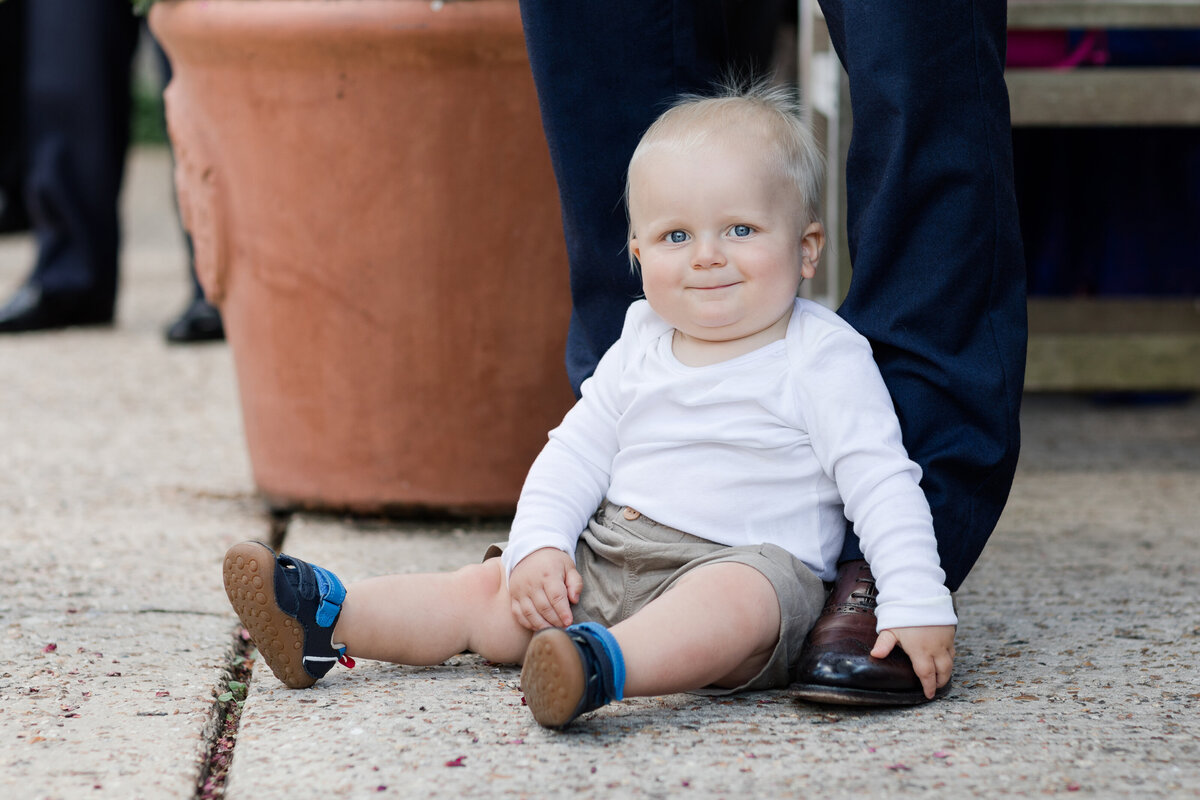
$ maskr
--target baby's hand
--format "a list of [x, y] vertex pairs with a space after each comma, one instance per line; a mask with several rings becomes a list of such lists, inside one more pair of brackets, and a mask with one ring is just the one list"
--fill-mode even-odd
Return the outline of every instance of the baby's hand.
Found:
[[876, 658], [885, 658], [897, 643], [909, 657], [920, 680], [926, 697], [933, 700], [937, 688], [946, 685], [951, 676], [955, 651], [954, 644], [955, 626], [936, 626], [910, 627], [887, 629], [880, 633], [870, 655]]
[[582, 586], [582, 579], [568, 554], [555, 548], [542, 548], [523, 558], [514, 568], [508, 578], [513, 613], [519, 624], [534, 631], [549, 627], [566, 627], [572, 623], [571, 603], [578, 602]]

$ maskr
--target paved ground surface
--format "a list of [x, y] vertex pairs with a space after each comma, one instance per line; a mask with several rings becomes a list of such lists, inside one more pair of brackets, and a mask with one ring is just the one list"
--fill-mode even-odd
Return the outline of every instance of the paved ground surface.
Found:
[[[448, 796], [842, 797], [1042, 795], [1200, 797], [1200, 405], [1101, 406], [1086, 399], [1034, 397], [1025, 404], [1025, 451], [1011, 503], [990, 546], [958, 598], [962, 619], [955, 689], [944, 701], [910, 710], [856, 711], [805, 705], [782, 691], [716, 701], [684, 695], [612, 705], [564, 733], [542, 732], [520, 704], [517, 671], [463, 655], [440, 667], [418, 669], [371, 663], [335, 671], [314, 690], [289, 692], [263, 667], [252, 675], [227, 787], [229, 798]], [[221, 553], [237, 539], [271, 537], [271, 520], [257, 498], [243, 444], [230, 354], [224, 345], [176, 349], [163, 344], [159, 329], [187, 298], [183, 259], [172, 216], [167, 161], [162, 151], [139, 151], [133, 160], [126, 199], [129, 242], [118, 326], [0, 339], [0, 638], [0, 797], [191, 798], [216, 732], [215, 697], [226, 689], [238, 629], [220, 588]], [[485, 543], [505, 534], [502, 525], [407, 524], [299, 515], [286, 527], [286, 548], [353, 579], [383, 572], [449, 568], [477, 558]], [[33, 252], [27, 238], [0, 238], [0, 291], [21, 281]]]

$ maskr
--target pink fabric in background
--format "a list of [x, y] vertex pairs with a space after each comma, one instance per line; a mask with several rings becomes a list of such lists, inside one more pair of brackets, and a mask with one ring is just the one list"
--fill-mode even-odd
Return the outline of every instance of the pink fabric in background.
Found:
[[1104, 32], [1097, 30], [1087, 31], [1075, 46], [1071, 48], [1068, 31], [1015, 31], [1008, 34], [1006, 66], [1012, 68], [1039, 68], [1068, 69], [1082, 65], [1102, 65], [1108, 61], [1107, 41]]

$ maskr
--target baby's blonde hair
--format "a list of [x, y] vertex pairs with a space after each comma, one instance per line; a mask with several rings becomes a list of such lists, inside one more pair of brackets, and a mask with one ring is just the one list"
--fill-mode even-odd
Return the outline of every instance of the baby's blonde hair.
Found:
[[[710, 135], [739, 129], [761, 132], [776, 150], [770, 156], [794, 186], [805, 215], [803, 227], [819, 220], [819, 208], [824, 167], [823, 157], [808, 126], [803, 120], [801, 107], [795, 91], [758, 81], [749, 85], [729, 83], [718, 86], [712, 95], [687, 94], [682, 96], [649, 127], [635, 148], [626, 177], [625, 204], [628, 216], [630, 190], [629, 175], [640, 157], [653, 146], [665, 144], [686, 150], [701, 145]], [[636, 235], [630, 220], [629, 239]], [[636, 267], [632, 251], [629, 260]]]

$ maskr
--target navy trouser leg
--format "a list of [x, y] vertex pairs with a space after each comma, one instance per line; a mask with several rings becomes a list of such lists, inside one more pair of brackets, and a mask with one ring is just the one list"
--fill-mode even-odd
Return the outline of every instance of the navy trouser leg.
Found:
[[113, 302], [117, 288], [118, 200], [128, 139], [130, 67], [139, 24], [127, 0], [36, 0], [27, 5], [28, 122], [29, 172], [26, 193], [39, 251], [32, 280], [48, 291], [87, 291], [96, 305]]
[[25, 229], [25, 209], [22, 193], [25, 170], [23, 88], [24, 74], [25, 0], [4, 0], [0, 5], [0, 233]]
[[744, 74], [768, 66], [775, 22], [783, 5], [778, 2], [756, 3], [742, 9], [721, 0], [521, 0], [526, 40], [560, 195], [569, 261], [573, 309], [567, 345], [567, 371], [575, 392], [610, 345], [618, 338], [627, 306], [641, 294], [640, 280], [630, 269], [626, 247], [628, 229], [623, 197], [628, 161], [639, 138], [659, 114], [681, 93], [707, 91], [730, 70]]
[[942, 563], [949, 587], [956, 590], [978, 557], [1008, 497], [1019, 448], [1018, 416], [1025, 364], [1025, 274], [1013, 182], [1010, 118], [1003, 75], [1006, 11], [1005, 0], [821, 0], [834, 44], [848, 72], [854, 123], [847, 168], [848, 231], [854, 274], [841, 314], [871, 341], [877, 362], [894, 399], [909, 453], [924, 471], [923, 486], [932, 507]]

